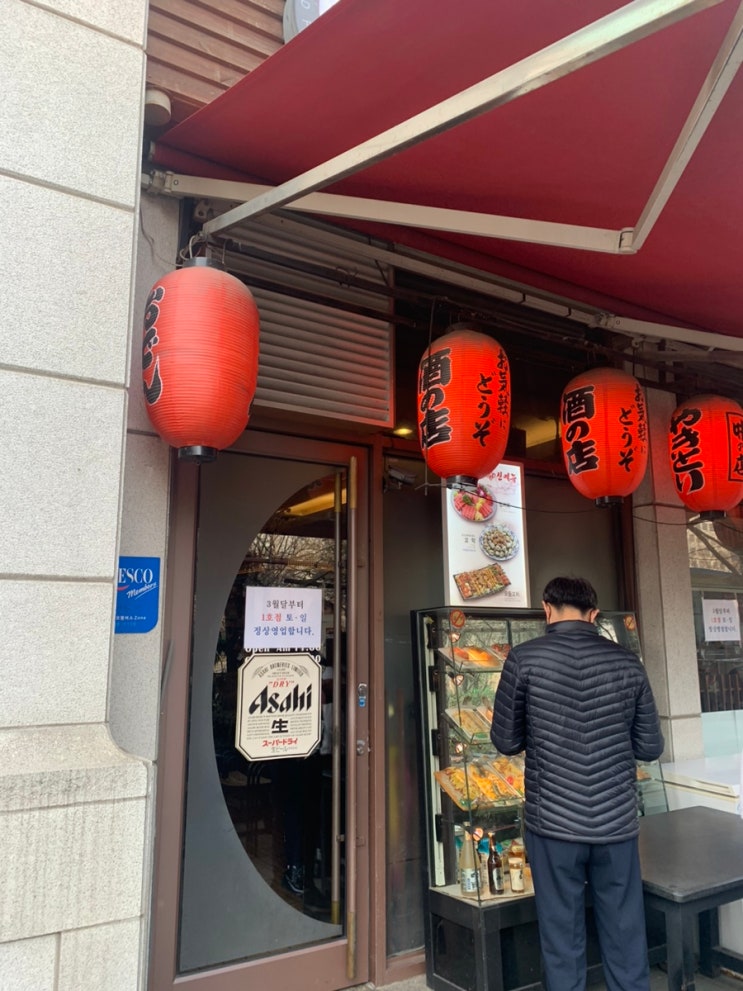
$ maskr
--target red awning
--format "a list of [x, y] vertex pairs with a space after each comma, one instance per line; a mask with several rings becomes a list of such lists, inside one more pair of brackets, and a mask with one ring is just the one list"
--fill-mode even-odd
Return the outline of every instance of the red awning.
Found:
[[[353, 220], [354, 227], [619, 314], [743, 338], [743, 79], [736, 0], [713, 4], [585, 66], [337, 180], [311, 186], [324, 192], [606, 231], [635, 230], [685, 127], [700, 90], [715, 101], [710, 72], [719, 69], [732, 79], [700, 139], [637, 253], [621, 254], [428, 229], [424, 222], [409, 226]], [[657, 0], [638, 0], [628, 6], [614, 0], [468, 0], [455, 6], [442, 0], [342, 0], [332, 9], [217, 100], [165, 134], [157, 144], [154, 163], [185, 173], [281, 185], [321, 165], [613, 12], [657, 5]]]

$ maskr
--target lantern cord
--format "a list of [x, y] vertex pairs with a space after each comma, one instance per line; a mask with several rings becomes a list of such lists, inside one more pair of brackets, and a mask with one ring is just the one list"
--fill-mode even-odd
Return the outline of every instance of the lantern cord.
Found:
[[[698, 517], [680, 522], [670, 522], [655, 520], [632, 513], [632, 518], [638, 522], [651, 523], [658, 527], [676, 527], [693, 528], [706, 521]], [[530, 507], [528, 513], [544, 515], [585, 515], [597, 512], [596, 506], [589, 505], [584, 509], [566, 510], [544, 509]], [[433, 489], [441, 491], [446, 490], [447, 486], [438, 481], [434, 482], [423, 481], [423, 483], [415, 487], [414, 491]], [[526, 512], [526, 507], [516, 504], [495, 500], [497, 507], [512, 509], [522, 512]], [[667, 508], [673, 508], [677, 509], [680, 507], [667, 505]], [[646, 508], [649, 504], [635, 508]]]
[[195, 248], [203, 244], [206, 248], [208, 244], [208, 237], [200, 232], [190, 237], [187, 245], [179, 251], [178, 256], [181, 262], [184, 262], [191, 259], [195, 256]]

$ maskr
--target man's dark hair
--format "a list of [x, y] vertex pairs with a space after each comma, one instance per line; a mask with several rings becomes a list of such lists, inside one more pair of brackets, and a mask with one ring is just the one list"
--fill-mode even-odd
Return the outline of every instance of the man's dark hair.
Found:
[[584, 614], [598, 607], [597, 592], [587, 580], [581, 578], [561, 577], [554, 578], [546, 585], [542, 598], [544, 602], [559, 608], [569, 606], [577, 609]]

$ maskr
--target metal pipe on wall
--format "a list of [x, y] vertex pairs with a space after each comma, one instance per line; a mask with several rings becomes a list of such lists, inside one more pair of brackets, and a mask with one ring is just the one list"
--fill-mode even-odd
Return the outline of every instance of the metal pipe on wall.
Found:
[[348, 529], [347, 534], [347, 591], [346, 625], [347, 659], [346, 684], [347, 709], [346, 728], [347, 752], [347, 784], [345, 836], [346, 872], [347, 966], [347, 978], [354, 979], [356, 972], [356, 886], [357, 852], [356, 845], [357, 759], [364, 751], [358, 748], [364, 744], [356, 739], [357, 729], [357, 708], [358, 700], [356, 634], [357, 596], [357, 460], [354, 455], [349, 460], [347, 508]]
[[342, 767], [341, 736], [341, 666], [342, 660], [341, 641], [342, 629], [341, 625], [342, 553], [342, 472], [336, 472], [334, 495], [334, 568], [335, 598], [334, 606], [333, 671], [332, 734], [332, 778], [331, 835], [331, 922], [337, 925], [340, 921], [340, 845], [342, 840], [341, 833], [341, 772]]

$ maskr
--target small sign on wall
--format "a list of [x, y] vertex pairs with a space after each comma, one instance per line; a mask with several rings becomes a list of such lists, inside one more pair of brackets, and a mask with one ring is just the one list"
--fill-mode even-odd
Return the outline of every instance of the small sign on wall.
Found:
[[115, 622], [115, 633], [145, 633], [151, 631], [157, 625], [160, 587], [160, 559], [156, 557], [135, 557], [121, 556], [119, 560], [117, 583]]
[[729, 641], [740, 642], [741, 638], [740, 625], [740, 616], [737, 600], [733, 598], [729, 599], [709, 599], [705, 598], [702, 603], [705, 635], [705, 642]]

